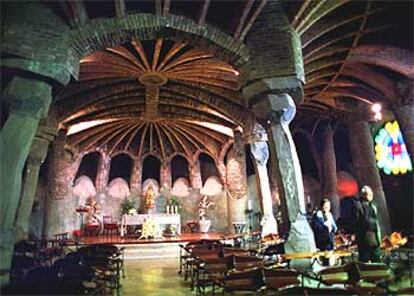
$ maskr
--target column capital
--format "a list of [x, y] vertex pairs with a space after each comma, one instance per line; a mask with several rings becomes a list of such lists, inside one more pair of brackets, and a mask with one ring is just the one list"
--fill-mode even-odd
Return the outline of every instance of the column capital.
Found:
[[15, 76], [7, 86], [3, 94], [3, 100], [8, 103], [12, 111], [17, 112], [25, 113], [37, 118], [45, 118], [49, 109], [50, 104], [52, 100], [52, 87], [48, 84], [42, 81], [24, 78]]

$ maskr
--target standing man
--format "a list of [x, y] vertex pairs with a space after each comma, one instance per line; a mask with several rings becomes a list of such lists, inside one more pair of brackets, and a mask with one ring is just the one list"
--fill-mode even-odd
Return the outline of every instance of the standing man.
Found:
[[380, 248], [381, 236], [378, 220], [377, 210], [372, 201], [373, 199], [373, 190], [368, 186], [362, 186], [360, 193], [360, 198], [355, 207], [355, 218], [356, 226], [355, 230], [357, 246], [358, 246], [359, 260], [362, 262], [381, 262], [381, 252]]

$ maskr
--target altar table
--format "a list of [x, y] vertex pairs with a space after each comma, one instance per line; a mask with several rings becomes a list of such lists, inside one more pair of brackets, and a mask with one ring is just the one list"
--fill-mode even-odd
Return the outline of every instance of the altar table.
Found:
[[129, 215], [127, 214], [123, 215], [121, 223], [121, 230], [120, 234], [122, 238], [126, 232], [126, 230], [128, 225], [142, 225], [146, 219], [151, 218], [159, 225], [166, 225], [168, 224], [175, 225], [177, 229], [177, 233], [181, 235], [181, 222], [179, 214], [168, 214], [162, 213], [160, 214], [145, 214]]

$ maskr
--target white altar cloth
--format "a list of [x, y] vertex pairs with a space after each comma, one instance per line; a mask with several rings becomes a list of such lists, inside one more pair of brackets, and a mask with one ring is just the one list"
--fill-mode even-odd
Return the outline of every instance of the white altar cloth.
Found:
[[169, 214], [162, 213], [158, 214], [142, 214], [132, 215], [124, 214], [122, 218], [121, 225], [121, 237], [125, 236], [127, 225], [142, 225], [145, 221], [149, 217], [153, 219], [159, 225], [165, 225], [169, 224], [177, 226], [177, 233], [181, 235], [181, 223], [179, 214]]

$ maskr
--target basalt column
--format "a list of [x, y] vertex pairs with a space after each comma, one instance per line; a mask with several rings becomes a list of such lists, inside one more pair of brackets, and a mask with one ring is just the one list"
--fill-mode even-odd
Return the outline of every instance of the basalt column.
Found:
[[331, 126], [327, 125], [324, 132], [323, 136], [324, 140], [324, 144], [322, 162], [323, 167], [324, 183], [323, 190], [324, 188], [324, 197], [329, 199], [331, 203], [331, 210], [335, 218], [339, 218], [340, 214], [340, 208], [339, 199], [337, 191], [337, 184], [336, 161], [333, 134]]
[[2, 94], [2, 100], [6, 101], [10, 108], [10, 113], [0, 133], [0, 156], [1, 160], [0, 170], [1, 174], [0, 183], [0, 198], [1, 202], [0, 217], [0, 285], [8, 283], [10, 265], [12, 256], [15, 232], [13, 228], [21, 194], [21, 183], [24, 165], [33, 142], [40, 118], [45, 116], [51, 102], [52, 89], [51, 86], [43, 82], [19, 77], [14, 77], [6, 88]]
[[365, 120], [351, 115], [348, 119], [348, 126], [350, 146], [354, 171], [360, 186], [368, 185], [372, 188], [374, 195], [374, 202], [377, 206], [380, 225], [381, 227], [382, 235], [389, 234], [391, 230], [391, 226], [390, 221], [387, 204], [381, 181], [380, 175], [376, 165], [374, 150], [373, 136], [370, 129], [370, 124]]
[[75, 157], [72, 153], [65, 149], [66, 136], [66, 132], [61, 130], [58, 136], [53, 143], [51, 147], [49, 159], [48, 184], [48, 194], [46, 202], [45, 220], [44, 227], [44, 236], [49, 238], [58, 233], [69, 232], [76, 228], [77, 214], [75, 210], [78, 205], [77, 201], [73, 195], [73, 183], [81, 161], [81, 157]]
[[34, 139], [26, 162], [26, 166], [24, 174], [22, 190], [19, 206], [16, 217], [15, 226], [15, 240], [16, 242], [23, 239], [27, 239], [28, 234], [29, 222], [37, 186], [40, 167], [46, 157], [50, 141], [53, 140], [53, 135], [50, 135], [50, 138], [46, 139], [40, 136], [43, 134], [38, 132], [38, 135]]
[[267, 162], [269, 158], [269, 150], [267, 142], [267, 137], [266, 132], [263, 127], [259, 123], [255, 123], [253, 130], [253, 134], [250, 141], [251, 152], [254, 158], [254, 165], [255, 169], [259, 182], [259, 187], [261, 195], [262, 201], [263, 213], [263, 217], [261, 222], [262, 230], [262, 236], [272, 233], [276, 234], [278, 233], [276, 220], [274, 216], [272, 204], [272, 200], [269, 181], [269, 178], [267, 170]]
[[[234, 131], [234, 142], [232, 150], [228, 153], [226, 168], [226, 178], [228, 218], [230, 228], [233, 223], [246, 221], [247, 192], [246, 164], [244, 142], [242, 137], [242, 133], [238, 131]], [[234, 232], [234, 229], [230, 230]]]
[[200, 168], [200, 164], [198, 159], [197, 159], [193, 161], [195, 162], [189, 164], [189, 175], [191, 186], [194, 189], [201, 189], [202, 187], [202, 181]]

